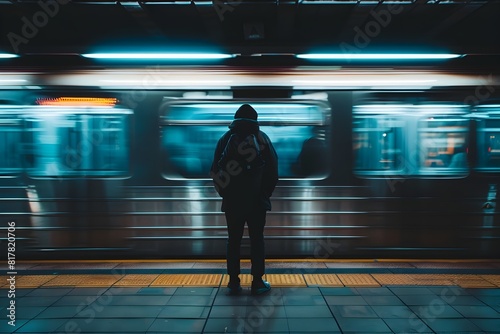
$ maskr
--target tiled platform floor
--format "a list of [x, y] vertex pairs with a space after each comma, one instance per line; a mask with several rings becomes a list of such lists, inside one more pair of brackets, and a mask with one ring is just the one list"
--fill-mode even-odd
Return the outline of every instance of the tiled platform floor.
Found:
[[[240, 296], [227, 296], [225, 262], [102, 262], [48, 262], [18, 263], [17, 268], [15, 297], [9, 297], [8, 285], [0, 288], [0, 306], [4, 314], [0, 318], [0, 333], [277, 333], [500, 333], [500, 267], [498, 261], [473, 262], [434, 261], [406, 262], [353, 261], [323, 262], [270, 261], [268, 265], [268, 279], [273, 285], [271, 292], [263, 296], [250, 296], [248, 287], [247, 262], [244, 266], [245, 289]], [[182, 274], [194, 276], [190, 282], [177, 286], [167, 275], [179, 275], [182, 281]], [[15, 300], [15, 327], [9, 324], [9, 304]], [[326, 275], [332, 280], [323, 280], [322, 275]], [[151, 284], [160, 277], [160, 284]], [[22, 281], [35, 283], [30, 287]], [[315, 282], [310, 275], [318, 275]]]
[[[169, 288], [149, 287], [121, 288], [59, 288], [17, 289], [15, 301], [15, 327], [8, 324], [9, 320], [5, 315], [0, 323], [0, 333], [229, 333], [455, 333], [500, 333], [500, 289], [467, 289], [451, 286], [414, 287], [410, 286], [391, 286], [374, 288], [324, 287], [274, 288], [266, 296], [251, 296], [247, 288], [241, 296], [228, 296], [226, 288], [200, 287]], [[0, 300], [2, 308], [7, 315], [7, 290], [2, 290]]]

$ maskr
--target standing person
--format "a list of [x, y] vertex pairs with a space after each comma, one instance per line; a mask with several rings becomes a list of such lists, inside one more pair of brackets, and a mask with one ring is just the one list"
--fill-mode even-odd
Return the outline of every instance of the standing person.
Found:
[[247, 222], [251, 246], [251, 273], [253, 277], [251, 288], [251, 293], [255, 295], [265, 293], [271, 289], [271, 285], [262, 278], [265, 272], [265, 249], [263, 232], [266, 221], [266, 212], [272, 209], [270, 199], [278, 180], [278, 160], [276, 152], [268, 136], [260, 130], [257, 120], [258, 115], [254, 108], [248, 104], [244, 104], [235, 112], [234, 121], [229, 125], [229, 129], [219, 140], [216, 147], [210, 174], [214, 182], [215, 187], [222, 199], [221, 211], [225, 212], [228, 234], [226, 254], [229, 279], [228, 289], [231, 294], [236, 294], [242, 291], [239, 278], [240, 270], [240, 247], [245, 225]]

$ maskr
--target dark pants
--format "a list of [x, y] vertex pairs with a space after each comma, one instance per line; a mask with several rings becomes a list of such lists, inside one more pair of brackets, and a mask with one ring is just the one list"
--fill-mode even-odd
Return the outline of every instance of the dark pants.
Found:
[[227, 268], [229, 276], [236, 276], [240, 274], [240, 247], [246, 221], [247, 222], [251, 246], [251, 274], [256, 277], [260, 277], [264, 275], [265, 271], [265, 249], [263, 232], [266, 221], [266, 210], [258, 210], [260, 211], [244, 214], [237, 212], [225, 212], [228, 229], [227, 252]]

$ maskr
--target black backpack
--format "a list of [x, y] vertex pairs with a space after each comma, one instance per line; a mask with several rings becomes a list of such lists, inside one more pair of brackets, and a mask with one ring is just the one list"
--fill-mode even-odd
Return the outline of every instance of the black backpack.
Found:
[[232, 133], [222, 153], [218, 163], [219, 170], [223, 173], [228, 180], [222, 192], [225, 197], [231, 197], [236, 200], [253, 202], [259, 195], [261, 191], [262, 176], [263, 174], [265, 163], [257, 138], [255, 134], [243, 135]]

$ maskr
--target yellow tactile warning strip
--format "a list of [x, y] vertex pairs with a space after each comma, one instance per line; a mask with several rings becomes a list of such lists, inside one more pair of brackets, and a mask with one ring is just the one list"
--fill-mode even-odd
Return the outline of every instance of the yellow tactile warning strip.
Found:
[[15, 284], [16, 288], [28, 288], [39, 287], [39, 286], [47, 284], [50, 280], [54, 279], [55, 276], [51, 275], [23, 275], [25, 276], [20, 276], [15, 278]]
[[187, 286], [219, 286], [221, 283], [222, 274], [160, 274], [149, 286], [155, 286], [159, 287], [168, 286], [174, 286], [178, 287]]
[[123, 277], [120, 275], [101, 275], [86, 274], [82, 275], [58, 275], [43, 285], [46, 286], [64, 286], [87, 287], [95, 287], [110, 286], [114, 284]]
[[482, 278], [491, 283], [495, 285], [500, 287], [500, 275], [481, 275]]
[[158, 275], [144, 274], [130, 274], [124, 276], [118, 281], [113, 285], [115, 286], [128, 287], [147, 286], [151, 285], [154, 280], [158, 277]]
[[377, 287], [381, 285], [369, 274], [339, 274], [337, 275], [341, 281], [345, 286], [360, 287]]
[[199, 274], [195, 275], [187, 275], [189, 276], [189, 280], [183, 285], [187, 286], [219, 286], [221, 282], [222, 276], [221, 274]]
[[0, 276], [0, 288], [5, 287], [7, 287], [9, 284], [10, 283], [6, 280], [10, 277], [8, 276]]
[[495, 281], [499, 275], [481, 275], [459, 274], [371, 274], [381, 285], [457, 285], [463, 287], [486, 288], [490, 287], [491, 288], [500, 287], [500, 281]]
[[265, 279], [270, 282], [273, 282], [273, 286], [277, 287], [298, 286], [306, 286], [306, 283], [303, 276], [300, 274], [266, 274]]
[[448, 279], [456, 285], [460, 285], [462, 287], [469, 287], [488, 288], [492, 288], [496, 286], [492, 283], [484, 279], [480, 276], [476, 275], [468, 275], [460, 274], [458, 275], [446, 275]]
[[410, 283], [407, 284], [418, 285], [432, 286], [447, 285], [454, 285], [454, 283], [447, 278], [441, 275], [425, 274], [419, 274], [415, 275], [406, 275], [406, 278]]
[[[425, 274], [422, 275], [422, 277], [411, 277], [416, 275], [406, 274], [372, 274], [372, 277], [381, 285], [420, 285], [419, 282], [423, 282]], [[443, 281], [444, 285], [449, 285], [452, 283], [448, 281]], [[432, 276], [437, 276], [436, 274]], [[433, 283], [429, 285], [434, 285]]]
[[305, 274], [303, 275], [308, 286], [316, 286], [337, 287], [343, 287], [344, 285], [338, 277], [337, 275], [333, 274]]
[[[264, 277], [275, 287], [318, 287], [372, 287], [396, 285], [426, 285], [459, 286], [465, 288], [500, 288], [500, 275], [449, 274], [268, 274]], [[191, 286], [226, 287], [229, 279], [228, 275], [218, 274], [137, 274], [115, 275], [100, 275], [87, 274], [83, 275], [20, 275], [15, 277], [15, 288], [60, 287], [109, 287], [113, 286], [126, 287], [178, 287]], [[242, 286], [249, 286], [251, 282], [251, 274], [241, 274], [240, 278]], [[5, 282], [8, 276], [2, 276]]]

